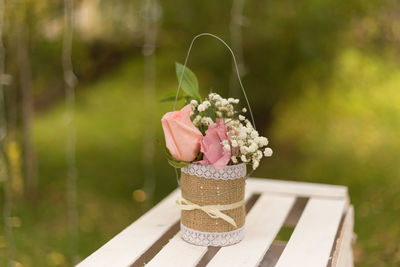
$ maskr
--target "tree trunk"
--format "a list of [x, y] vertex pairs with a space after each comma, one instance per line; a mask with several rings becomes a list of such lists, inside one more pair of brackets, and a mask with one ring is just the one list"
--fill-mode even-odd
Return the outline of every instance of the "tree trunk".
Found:
[[25, 9], [20, 13], [24, 13], [19, 20], [17, 27], [17, 57], [19, 72], [19, 79], [22, 101], [22, 114], [23, 148], [24, 152], [23, 156], [24, 160], [24, 173], [26, 188], [26, 192], [31, 196], [35, 193], [37, 185], [37, 179], [36, 158], [32, 135], [32, 128], [34, 117], [33, 97], [31, 81], [32, 79], [31, 69], [29, 56], [28, 37], [28, 28], [25, 24]]

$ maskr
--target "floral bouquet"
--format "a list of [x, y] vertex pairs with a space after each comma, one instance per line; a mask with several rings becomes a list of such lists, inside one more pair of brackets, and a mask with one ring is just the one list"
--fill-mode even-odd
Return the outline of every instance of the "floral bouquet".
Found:
[[184, 99], [186, 104], [181, 110], [166, 113], [161, 120], [166, 142], [168, 162], [175, 168], [181, 168], [181, 183], [182, 197], [176, 201], [178, 206], [182, 211], [181, 218], [181, 233], [184, 240], [197, 245], [212, 246], [221, 246], [230, 245], [238, 242], [242, 239], [245, 219], [244, 192], [247, 164], [254, 170], [258, 167], [261, 159], [272, 155], [272, 150], [268, 146], [268, 139], [260, 135], [251, 122], [246, 117], [248, 110], [244, 107], [240, 107], [239, 99], [229, 98], [224, 98], [215, 93], [210, 93], [203, 101], [200, 96], [197, 78], [192, 71], [177, 62], [176, 71], [183, 92], [175, 96], [169, 95], [163, 100], [173, 100]]

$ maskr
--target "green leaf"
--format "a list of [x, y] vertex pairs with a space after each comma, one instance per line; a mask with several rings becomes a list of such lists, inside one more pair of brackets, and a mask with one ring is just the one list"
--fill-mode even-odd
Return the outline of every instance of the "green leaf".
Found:
[[215, 123], [216, 119], [216, 115], [213, 107], [210, 107], [204, 111], [204, 115], [211, 118]]
[[181, 168], [185, 167], [189, 165], [189, 162], [176, 161], [170, 160], [168, 158], [168, 163], [172, 166], [176, 168]]
[[198, 81], [194, 73], [187, 67], [185, 67], [181, 64], [177, 62], [176, 63], [176, 72], [178, 80], [178, 83], [180, 80], [183, 72], [183, 74], [181, 86], [182, 90], [188, 95], [194, 99], [198, 100], [200, 103], [201, 97], [199, 92], [199, 88]]
[[166, 147], [165, 148], [165, 155], [169, 164], [175, 168], [180, 168], [188, 166], [191, 163], [189, 162], [180, 161], [174, 158]]
[[164, 144], [164, 149], [165, 155], [167, 159], [168, 160], [172, 160], [176, 161], [176, 160], [171, 154], [166, 146]]
[[[160, 102], [164, 102], [175, 101], [176, 97], [176, 92], [168, 92], [170, 93], [166, 93], [160, 101]], [[179, 101], [180, 100], [184, 97], [183, 93], [179, 93], [177, 100]]]
[[203, 156], [203, 153], [199, 151], [196, 157], [195, 161], [198, 161], [202, 160]]

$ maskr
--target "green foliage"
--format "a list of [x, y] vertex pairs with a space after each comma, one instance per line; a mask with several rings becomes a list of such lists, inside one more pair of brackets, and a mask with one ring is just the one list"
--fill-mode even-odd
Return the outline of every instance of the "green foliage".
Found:
[[[357, 242], [355, 246], [356, 263], [362, 266], [400, 266], [400, 230], [398, 225], [400, 209], [399, 158], [399, 93], [400, 75], [399, 71], [398, 35], [395, 12], [400, 7], [397, 0], [325, 0], [283, 1], [246, 1], [243, 12], [242, 41], [245, 71], [244, 81], [260, 132], [267, 129], [275, 155], [257, 169], [255, 176], [282, 178], [305, 177], [298, 180], [324, 183], [349, 185], [351, 201], [355, 204]], [[137, 1], [107, 1], [85, 1], [85, 7], [94, 12], [95, 26], [78, 25], [74, 35], [73, 56], [74, 69], [80, 81], [77, 91], [76, 125], [80, 224], [79, 257], [84, 258], [141, 215], [149, 207], [131, 200], [132, 190], [142, 187], [145, 167], [142, 163], [142, 141], [150, 122], [159, 125], [160, 116], [171, 109], [171, 105], [143, 101], [142, 38], [126, 38], [144, 34], [140, 17], [127, 12], [142, 3]], [[25, 266], [73, 266], [68, 243], [68, 225], [61, 211], [66, 210], [65, 130], [61, 60], [62, 30], [59, 24], [63, 17], [62, 6], [54, 1], [29, 1], [29, 13], [22, 6], [28, 1], [20, 1], [16, 4], [6, 4], [5, 21], [11, 28], [4, 33], [7, 73], [14, 77], [12, 85], [5, 90], [10, 123], [21, 127], [20, 110], [19, 73], [15, 21], [22, 19], [27, 32], [33, 91], [36, 106], [35, 138], [39, 169], [39, 196], [34, 205], [17, 199], [14, 203], [13, 216], [21, 219], [22, 226], [13, 228], [17, 250], [15, 260]], [[177, 88], [171, 63], [182, 57], [195, 33], [207, 31], [216, 32], [225, 40], [230, 40], [229, 26], [231, 17], [220, 15], [229, 13], [232, 1], [207, 1], [166, 0], [161, 3], [163, 33], [157, 44], [157, 97]], [[240, 97], [240, 89], [229, 83], [232, 69], [230, 56], [221, 44], [205, 39], [197, 43], [190, 60], [202, 82], [201, 90], [215, 87], [221, 95]], [[175, 187], [174, 174], [159, 149], [155, 152], [156, 198], [149, 206], [160, 200]], [[200, 98], [198, 81], [187, 68], [179, 101]], [[7, 248], [3, 226], [0, 230], [0, 266], [6, 266]], [[175, 100], [175, 92], [163, 97], [163, 102]], [[162, 136], [161, 127], [157, 127], [156, 134]], [[178, 72], [183, 66], [178, 63], [176, 72], [179, 80]], [[144, 112], [150, 106], [153, 116]], [[119, 68], [126, 60], [132, 63]], [[250, 18], [251, 26], [247, 26], [246, 18]]]
[[[397, 255], [399, 237], [398, 216], [400, 205], [399, 158], [397, 153], [400, 149], [399, 138], [399, 96], [400, 73], [396, 64], [390, 65], [389, 61], [369, 56], [353, 50], [343, 52], [337, 60], [331, 82], [324, 92], [319, 91], [311, 79], [305, 93], [295, 99], [281, 104], [275, 109], [276, 119], [268, 132], [275, 155], [267, 161], [263, 161], [253, 176], [287, 179], [302, 177], [301, 181], [349, 185], [351, 202], [355, 204], [356, 220], [355, 230], [359, 239], [355, 245], [356, 259], [361, 266], [398, 266], [400, 259]], [[170, 109], [170, 105], [159, 104], [157, 98], [152, 102], [142, 102], [142, 90], [132, 91], [132, 72], [136, 81], [142, 79], [141, 61], [134, 61], [81, 91], [77, 96], [76, 122], [77, 126], [77, 158], [80, 176], [79, 181], [80, 238], [79, 255], [83, 259], [144, 213], [144, 207], [130, 198], [132, 191], [143, 186], [144, 170], [141, 159], [143, 135], [149, 122], [159, 125], [160, 117]], [[65, 143], [64, 106], [62, 102], [56, 107], [39, 115], [35, 124], [35, 137], [38, 153], [40, 176], [40, 200], [34, 205], [19, 203], [13, 214], [21, 218], [22, 227], [14, 229], [18, 251], [16, 259], [25, 266], [53, 266], [52, 257], [43, 257], [43, 249], [54, 255], [63, 254], [67, 266], [72, 265], [68, 251], [68, 227], [64, 216], [59, 216], [59, 211], [65, 209]], [[163, 148], [157, 148], [154, 163], [156, 175], [156, 203], [176, 187], [174, 173], [165, 160]], [[160, 96], [177, 82], [166, 74], [171, 67], [167, 59], [160, 72], [166, 75], [159, 77], [165, 87], [157, 92]], [[154, 106], [154, 117], [148, 117], [143, 111], [148, 104]], [[6, 258], [4, 248], [0, 253], [0, 263]], [[157, 130], [157, 136], [162, 137], [161, 126]], [[31, 247], [33, 237], [38, 246]], [[160, 55], [160, 60], [165, 59], [166, 55]], [[104, 210], [113, 211], [107, 214]]]
[[175, 67], [176, 65], [176, 72], [177, 78], [179, 83], [182, 73], [183, 75], [182, 79], [182, 83], [179, 92], [178, 97], [176, 96], [177, 92], [169, 92], [164, 95], [160, 101], [161, 102], [170, 102], [179, 101], [184, 99], [187, 105], [192, 99], [198, 100], [196, 101], [201, 102], [201, 97], [199, 91], [199, 87], [197, 78], [195, 74], [187, 67], [185, 67], [185, 71], [183, 72], [183, 65], [176, 62]]
[[168, 162], [172, 167], [177, 168], [182, 168], [187, 166], [191, 163], [190, 162], [186, 162], [178, 160], [172, 156], [168, 149], [164, 146], [165, 147], [164, 151]]
[[178, 84], [180, 81], [182, 77], [181, 88], [188, 96], [189, 96], [193, 99], [198, 100], [196, 101], [201, 102], [201, 97], [199, 92], [199, 88], [198, 81], [196, 76], [186, 65], [185, 69], [181, 63], [176, 62], [175, 67], [176, 65], [176, 73], [178, 80]]
[[342, 184], [348, 186], [350, 199], [355, 208], [356, 217], [355, 231], [358, 237], [354, 247], [356, 263], [362, 266], [400, 266], [400, 256], [394, 253], [399, 250], [400, 229], [398, 225], [400, 210], [400, 169], [396, 166], [400, 166], [400, 141], [398, 137], [400, 132], [400, 89], [400, 73], [398, 64], [352, 49], [346, 49], [337, 58], [331, 82], [323, 92], [310, 81], [309, 89], [297, 98], [275, 108], [276, 120], [270, 130], [271, 143], [276, 153], [267, 163], [262, 164], [255, 176], [267, 175], [275, 178], [294, 177], [307, 177], [301, 180], [313, 182], [333, 184]]
[[209, 117], [215, 122], [216, 120], [216, 116], [214, 104], [215, 103], [211, 102], [212, 104], [211, 106], [204, 111], [204, 116]]
[[177, 100], [178, 101], [184, 98], [184, 96], [182, 92], [180, 92], [178, 96], [176, 96], [176, 92], [169, 92], [165, 94], [160, 101], [161, 102], [168, 102]]
[[189, 165], [189, 162], [178, 161], [169, 159], [167, 159], [168, 162], [172, 167], [177, 168], [181, 168], [185, 167]]

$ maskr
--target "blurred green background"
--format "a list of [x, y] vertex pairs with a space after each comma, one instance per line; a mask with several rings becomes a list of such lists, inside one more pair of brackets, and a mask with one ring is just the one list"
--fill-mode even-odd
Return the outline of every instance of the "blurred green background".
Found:
[[[243, 80], [254, 112], [258, 130], [269, 139], [275, 156], [264, 160], [253, 176], [346, 185], [355, 208], [357, 241], [354, 246], [356, 266], [400, 266], [400, 2], [393, 0], [325, 0], [235, 1], [135, 0], [75, 0], [73, 8], [74, 19], [72, 53], [73, 68], [78, 80], [72, 124], [66, 108], [62, 61], [64, 25], [64, 3], [60, 1], [5, 0], [2, 31], [5, 55], [5, 73], [0, 78], [4, 90], [5, 110], [1, 109], [1, 127], [7, 134], [1, 142], [0, 180], [1, 192], [0, 266], [69, 266], [86, 257], [135, 220], [176, 187], [174, 169], [169, 166], [157, 141], [163, 139], [160, 120], [163, 114], [172, 109], [172, 104], [158, 102], [166, 93], [177, 89], [174, 61], [183, 62], [191, 39], [200, 32], [216, 33], [230, 44], [238, 57]], [[205, 37], [196, 43], [188, 65], [198, 76], [203, 97], [212, 89], [223, 95], [240, 97], [239, 85], [232, 74], [232, 63], [228, 50], [215, 40]], [[68, 149], [74, 148], [67, 142], [76, 131], [76, 191], [71, 185], [71, 166], [67, 162]], [[74, 206], [74, 191], [77, 195], [76, 210]], [[78, 221], [73, 217], [78, 212]]]

